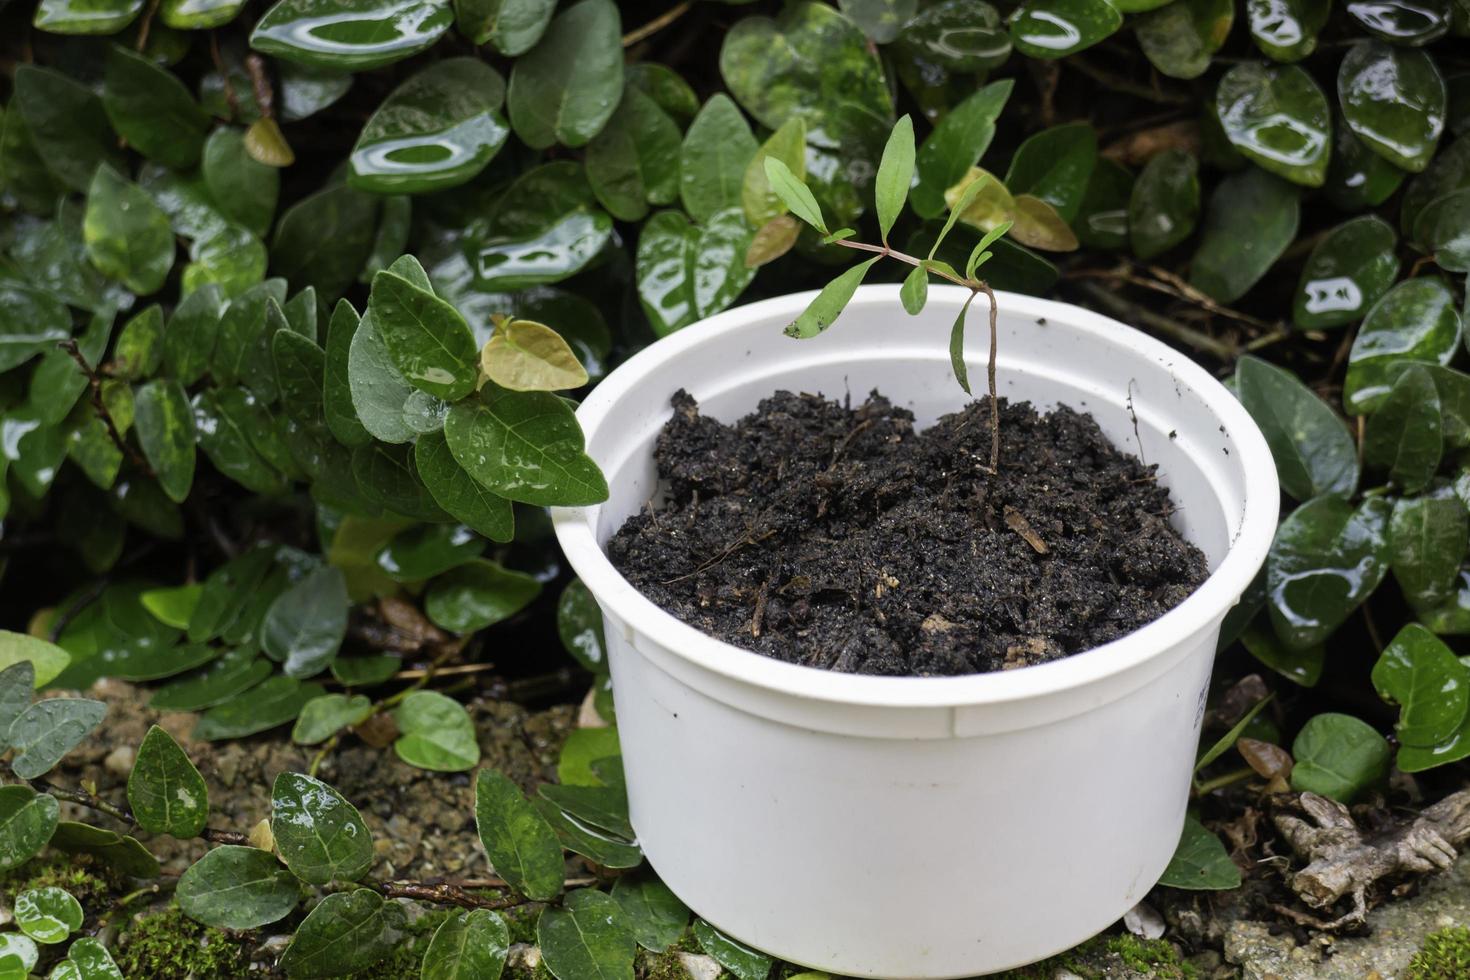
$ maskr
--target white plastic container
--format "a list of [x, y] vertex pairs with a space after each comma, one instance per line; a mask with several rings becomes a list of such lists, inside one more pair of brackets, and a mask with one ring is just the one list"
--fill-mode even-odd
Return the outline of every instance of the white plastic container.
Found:
[[[1157, 464], [1178, 506], [1175, 525], [1208, 555], [1212, 575], [1186, 602], [1130, 636], [1060, 661], [1009, 672], [951, 678], [895, 678], [839, 674], [780, 662], [715, 640], [671, 617], [635, 590], [607, 561], [601, 547], [626, 518], [659, 493], [651, 449], [678, 387], [693, 393], [704, 414], [732, 422], [778, 389], [863, 397], [873, 388], [914, 411], [920, 428], [966, 403], [947, 362], [948, 331], [968, 292], [956, 287], [931, 287], [927, 308], [916, 318], [902, 312], [896, 286], [866, 286], [825, 335], [797, 342], [781, 333], [812, 297], [804, 293], [740, 307], [686, 328], [637, 354], [598, 385], [578, 411], [590, 454], [609, 477], [608, 503], [553, 513], [559, 543], [603, 610], [633, 825], [651, 865], [676, 894], [713, 925], [745, 943], [799, 964], [857, 977], [962, 978], [1033, 962], [1082, 942], [1115, 921], [1156, 883], [1178, 843], [1220, 624], [1264, 561], [1278, 517], [1279, 487], [1268, 445], [1249, 416], [1221, 383], [1180, 353], [1112, 319], [1069, 305], [1000, 292], [999, 391], [1005, 397], [1090, 411], [1115, 444]], [[982, 297], [969, 312], [969, 373], [983, 391], [987, 311]]]

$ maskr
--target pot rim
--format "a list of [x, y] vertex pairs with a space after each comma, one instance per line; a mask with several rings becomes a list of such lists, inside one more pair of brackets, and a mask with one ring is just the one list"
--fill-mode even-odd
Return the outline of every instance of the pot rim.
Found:
[[[720, 641], [681, 621], [640, 593], [608, 560], [593, 531], [601, 506], [551, 508], [554, 530], [567, 559], [594, 597], [628, 626], [630, 636], [642, 634], [688, 662], [737, 682], [799, 698], [838, 704], [903, 708], [949, 707], [1005, 703], [1054, 695], [1124, 673], [1185, 643], [1234, 605], [1262, 566], [1274, 536], [1279, 507], [1279, 485], [1272, 453], [1258, 426], [1237, 399], [1206, 370], [1180, 352], [1124, 323], [1075, 305], [996, 290], [998, 305], [1008, 315], [1042, 318], [1099, 335], [1138, 356], [1164, 360], [1225, 424], [1244, 472], [1245, 500], [1241, 523], [1222, 562], [1182, 603], [1134, 632], [1097, 647], [1050, 662], [1008, 671], [943, 677], [883, 676], [842, 673], [789, 663]], [[682, 355], [714, 335], [745, 328], [753, 319], [793, 320], [817, 293], [809, 290], [740, 306], [693, 324], [655, 342], [621, 364], [595, 387], [576, 412], [589, 443], [623, 396], [643, 384], [651, 370]], [[899, 285], [861, 285], [849, 305], [886, 304], [899, 309]], [[962, 303], [970, 293], [960, 286], [930, 286], [929, 301]]]

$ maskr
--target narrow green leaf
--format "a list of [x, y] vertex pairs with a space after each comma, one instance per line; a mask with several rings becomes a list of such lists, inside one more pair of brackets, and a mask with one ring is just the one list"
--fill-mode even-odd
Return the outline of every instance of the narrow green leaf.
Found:
[[960, 386], [967, 394], [971, 393], [964, 353], [965, 319], [968, 310], [976, 295], [973, 291], [965, 302], [952, 325], [949, 344], [949, 352], [953, 371]]
[[852, 267], [827, 284], [792, 324], [785, 328], [786, 336], [798, 338], [807, 338], [815, 336], [827, 329], [840, 314], [855, 293], [868, 271], [879, 257], [875, 256]]
[[906, 114], [898, 120], [891, 133], [879, 165], [875, 186], [876, 206], [882, 240], [886, 243], [889, 232], [902, 211], [913, 179], [915, 160], [915, 146], [912, 119]]

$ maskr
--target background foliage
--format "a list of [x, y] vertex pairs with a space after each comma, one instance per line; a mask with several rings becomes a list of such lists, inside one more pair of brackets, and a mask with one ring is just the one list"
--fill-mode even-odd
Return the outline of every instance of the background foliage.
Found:
[[[1280, 697], [1227, 733], [1201, 761], [1201, 796], [1253, 772], [1348, 801], [1384, 787], [1391, 768], [1446, 786], [1470, 751], [1464, 635], [1470, 632], [1470, 375], [1463, 374], [1470, 220], [1470, 7], [1465, 0], [1026, 0], [872, 0], [750, 4], [524, 0], [10, 0], [0, 3], [0, 500], [6, 624], [0, 666], [29, 661], [34, 684], [79, 689], [106, 675], [154, 685], [154, 707], [201, 712], [196, 738], [232, 738], [291, 724], [294, 739], [326, 750], [373, 719], [392, 718], [394, 751], [414, 765], [458, 772], [479, 764], [472, 724], [433, 672], [494, 657], [512, 676], [560, 668], [557, 634], [613, 715], [592, 603], [561, 571], [542, 507], [600, 499], [606, 488], [585, 455], [568, 400], [634, 349], [735, 302], [824, 284], [853, 256], [798, 221], [770, 180], [770, 158], [809, 188], [826, 221], [927, 255], [950, 205], [988, 173], [935, 257], [958, 270], [986, 234], [1006, 228], [983, 271], [994, 287], [1084, 301], [1166, 338], [1220, 371], [1267, 433], [1282, 477], [1286, 515], [1264, 574], [1226, 626], [1221, 684], [1264, 665]], [[101, 714], [84, 699], [26, 703], [9, 694], [0, 706], [18, 784], [0, 788], [11, 864], [58, 840], [147, 864], [129, 838], [60, 825], [38, 780]], [[147, 787], [160, 778], [193, 782], [184, 754], [150, 734], [130, 816], [151, 832], [200, 833], [204, 810], [176, 811]], [[287, 960], [295, 975], [317, 975], [312, 930], [342, 920], [382, 938], [400, 927], [378, 892], [334, 892], [309, 914]], [[895, 119], [912, 116], [917, 142], [908, 213], [872, 214], [879, 160]], [[1192, 822], [1168, 884], [1225, 888], [1240, 879], [1219, 842]], [[573, 850], [587, 800], [551, 789], [529, 824]], [[284, 871], [232, 843], [210, 853], [209, 867], [260, 872], [260, 893], [286, 916]], [[360, 875], [357, 856], [293, 853], [275, 832], [288, 871], [314, 885]], [[579, 891], [542, 917], [543, 941], [608, 916], [602, 892]], [[632, 963], [625, 931], [572, 959], [546, 954], [553, 974], [579, 980], [589, 963]], [[481, 775], [481, 833], [494, 857], [497, 808], [532, 806]], [[610, 868], [630, 858], [603, 808], [593, 860]], [[530, 872], [514, 888], [540, 902], [561, 891]], [[101, 976], [92, 948], [76, 942], [76, 975]], [[453, 928], [495, 934], [495, 920], [472, 913]]]

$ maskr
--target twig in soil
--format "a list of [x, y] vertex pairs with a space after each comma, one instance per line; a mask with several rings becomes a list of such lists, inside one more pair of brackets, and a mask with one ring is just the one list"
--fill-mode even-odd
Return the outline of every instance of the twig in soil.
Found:
[[59, 347], [69, 355], [87, 377], [93, 406], [98, 417], [102, 419], [113, 442], [140, 470], [150, 477], [155, 475], [152, 468], [136, 449], [126, 442], [105, 404], [102, 393], [102, 379], [81, 353], [76, 340], [69, 339], [59, 343]]
[[1003, 509], [1004, 520], [1009, 528], [1020, 536], [1037, 554], [1044, 555], [1049, 554], [1049, 548], [1035, 531], [1021, 512], [1007, 503]]
[[1288, 876], [1288, 886], [1311, 909], [1329, 910], [1345, 897], [1351, 898], [1353, 910], [1331, 921], [1312, 920], [1311, 927], [1330, 931], [1362, 924], [1368, 911], [1370, 890], [1384, 880], [1405, 875], [1425, 874], [1450, 868], [1457, 856], [1456, 848], [1470, 838], [1470, 790], [1461, 790], [1424, 809], [1416, 819], [1390, 830], [1370, 835], [1359, 829], [1345, 805], [1310, 792], [1276, 799], [1273, 821], [1292, 849], [1309, 863], [1301, 870]]

